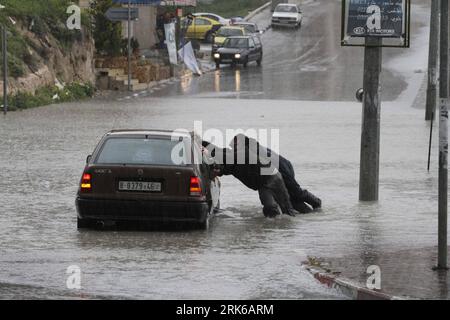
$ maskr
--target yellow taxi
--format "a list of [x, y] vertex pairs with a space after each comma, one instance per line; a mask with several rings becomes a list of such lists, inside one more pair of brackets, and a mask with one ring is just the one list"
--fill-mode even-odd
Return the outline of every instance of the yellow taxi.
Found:
[[[222, 27], [222, 24], [215, 20], [205, 17], [194, 17], [191, 19], [183, 18], [181, 23], [182, 27], [187, 28], [186, 34], [186, 38], [191, 39], [205, 40], [207, 42], [211, 43], [214, 37], [214, 33]], [[193, 21], [188, 26], [186, 25], [189, 21]]]

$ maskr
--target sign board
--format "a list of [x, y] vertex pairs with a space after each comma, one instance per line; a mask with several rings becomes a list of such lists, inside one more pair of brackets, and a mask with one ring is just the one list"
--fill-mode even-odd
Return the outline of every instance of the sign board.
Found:
[[[127, 21], [129, 17], [129, 13], [128, 8], [111, 8], [107, 10], [106, 14], [105, 14], [107, 19], [114, 22], [123, 21]], [[130, 14], [131, 20], [137, 20], [139, 17], [139, 13], [138, 8], [130, 8]]]
[[165, 41], [168, 51], [169, 56], [169, 60], [171, 64], [176, 65], [178, 64], [177, 51], [176, 41], [176, 37], [175, 33], [176, 33], [175, 27], [175, 23], [171, 23], [169, 24], [165, 24], [164, 27], [165, 27], [165, 31], [166, 41]]
[[134, 5], [160, 5], [161, 1], [162, 0], [113, 0], [113, 3], [118, 4], [128, 5], [126, 4]]
[[184, 7], [187, 6], [196, 7], [197, 5], [197, 0], [162, 0], [161, 3], [162, 6], [180, 6]]
[[370, 37], [383, 38], [383, 46], [392, 47], [409, 47], [409, 34], [410, 28], [409, 24], [410, 16], [410, 0], [343, 0], [342, 42], [342, 45], [365, 45], [365, 38]]

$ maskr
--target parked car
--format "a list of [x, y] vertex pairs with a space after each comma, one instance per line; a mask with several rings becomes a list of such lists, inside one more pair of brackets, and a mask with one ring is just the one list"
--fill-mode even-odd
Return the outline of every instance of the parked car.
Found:
[[238, 17], [232, 17], [230, 20], [230, 24], [235, 24], [239, 22], [245, 22], [245, 19], [242, 17], [236, 16]]
[[274, 12], [272, 16], [272, 27], [276, 27], [280, 26], [285, 27], [293, 27], [300, 28], [302, 24], [303, 15], [301, 9], [295, 4], [291, 4], [283, 3], [277, 5]]
[[225, 18], [219, 15], [212, 13], [194, 13], [191, 15], [198, 17], [205, 17], [216, 21], [223, 25], [229, 25], [230, 23], [230, 19]]
[[203, 40], [209, 43], [212, 43], [214, 37], [214, 33], [222, 27], [222, 24], [215, 20], [204, 17], [194, 17], [188, 27], [186, 25], [190, 20], [185, 17], [181, 21], [182, 28], [187, 28], [185, 37], [189, 39]]
[[242, 27], [244, 28], [247, 34], [257, 35], [258, 36], [262, 34], [262, 31], [260, 31], [256, 23], [248, 22], [237, 22], [232, 25]]
[[153, 130], [143, 131], [129, 130], [127, 131], [111, 131], [102, 138], [92, 155], [87, 157], [87, 163], [83, 172], [76, 200], [78, 228], [90, 228], [108, 222], [157, 222], [168, 223], [173, 222], [188, 223], [202, 229], [207, 228], [210, 215], [220, 207], [220, 181], [213, 176], [209, 166], [205, 163], [195, 164], [194, 152], [200, 152], [198, 159], [203, 159], [201, 143], [194, 135], [189, 133]]
[[228, 37], [235, 36], [243, 36], [247, 34], [246, 30], [242, 27], [238, 26], [223, 26], [215, 33], [214, 38], [212, 49], [212, 51], [213, 55], [219, 48], [223, 46], [223, 44]]
[[229, 64], [235, 66], [241, 64], [245, 67], [247, 67], [248, 63], [254, 61], [260, 66], [262, 62], [263, 56], [263, 50], [261, 41], [258, 37], [252, 36], [242, 36], [240, 37], [230, 37], [225, 40], [223, 47], [218, 49], [218, 51], [214, 54], [214, 58], [217, 68], [220, 68], [220, 64]]

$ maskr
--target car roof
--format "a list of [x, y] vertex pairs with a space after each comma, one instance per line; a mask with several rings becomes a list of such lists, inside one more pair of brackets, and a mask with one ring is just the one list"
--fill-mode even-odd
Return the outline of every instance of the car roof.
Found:
[[249, 39], [254, 37], [250, 35], [245, 35], [243, 36], [231, 36], [226, 38], [229, 39], [238, 39], [240, 38], [245, 39]]
[[231, 26], [224, 26], [219, 29], [230, 29], [243, 30], [244, 28], [240, 26], [233, 25]]
[[106, 136], [113, 137], [123, 137], [141, 135], [157, 136], [166, 137], [170, 137], [174, 135], [182, 137], [191, 137], [193, 133], [180, 130], [156, 130], [136, 129], [127, 129], [123, 130], [115, 130], [109, 131], [106, 135]]
[[237, 21], [239, 22], [236, 22], [232, 25], [238, 25], [236, 26], [243, 25], [256, 25], [256, 23], [244, 21]]

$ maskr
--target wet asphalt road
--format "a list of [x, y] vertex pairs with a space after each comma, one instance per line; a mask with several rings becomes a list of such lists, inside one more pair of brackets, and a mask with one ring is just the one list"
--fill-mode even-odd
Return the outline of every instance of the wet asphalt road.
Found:
[[[279, 28], [275, 29], [269, 28], [261, 37], [264, 47], [264, 58], [262, 67], [258, 67], [255, 63], [249, 64], [248, 68], [239, 67], [235, 70], [226, 65], [220, 70], [199, 78], [192, 79], [188, 85], [169, 86], [151, 94], [158, 97], [172, 96], [213, 97], [233, 98], [331, 101], [353, 101], [357, 89], [362, 87], [363, 49], [359, 48], [340, 47], [340, 41], [341, 19], [340, 15], [341, 1], [303, 1], [304, 20], [301, 30]], [[406, 87], [406, 83], [400, 75], [385, 67], [383, 74], [383, 85], [390, 90], [383, 91], [383, 100], [388, 101], [395, 100]], [[271, 12], [266, 10], [253, 19], [261, 29], [266, 29], [270, 22]], [[405, 51], [400, 49], [385, 49], [384, 54], [385, 63]], [[413, 24], [413, 32], [424, 26], [416, 20]]]
[[[246, 70], [223, 70], [165, 85], [154, 91], [136, 98], [126, 99], [113, 95], [85, 102], [51, 106], [14, 113], [0, 119], [0, 160], [1, 164], [0, 187], [2, 194], [0, 201], [0, 298], [95, 297], [163, 299], [261, 299], [274, 298], [303, 299], [343, 299], [342, 295], [319, 285], [300, 265], [309, 255], [328, 256], [357, 255], [374, 258], [379, 251], [414, 247], [417, 234], [421, 235], [421, 245], [432, 245], [435, 239], [434, 228], [436, 217], [429, 203], [435, 200], [436, 175], [427, 175], [424, 169], [428, 129], [422, 120], [423, 112], [405, 103], [387, 104], [383, 120], [382, 198], [379, 204], [361, 204], [357, 202], [359, 143], [361, 109], [359, 104], [333, 101], [351, 101], [362, 76], [359, 49], [339, 49], [339, 41], [340, 1], [317, 1], [303, 7], [307, 17], [301, 32], [268, 31], [263, 38], [266, 48], [263, 68], [251, 66]], [[85, 159], [105, 132], [112, 129], [131, 128], [191, 129], [195, 120], [202, 120], [205, 128], [280, 128], [281, 150], [293, 162], [302, 183], [324, 199], [325, 207], [320, 213], [293, 218], [287, 217], [271, 220], [263, 218], [257, 194], [248, 190], [231, 178], [223, 179], [222, 212], [214, 218], [209, 231], [142, 232], [120, 231], [77, 231], [74, 199]], [[393, 100], [403, 96], [407, 81], [401, 77], [394, 77], [387, 69], [385, 98]], [[73, 264], [82, 269], [82, 291], [66, 290], [66, 269]], [[278, 49], [271, 41], [282, 44], [283, 50]], [[420, 21], [423, 9], [416, 7]], [[228, 97], [260, 99], [233, 100]], [[293, 35], [299, 42], [290, 41]]]

